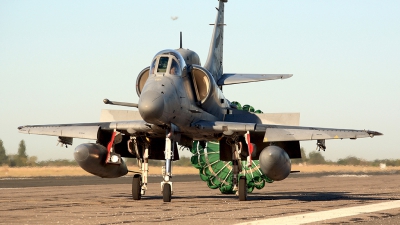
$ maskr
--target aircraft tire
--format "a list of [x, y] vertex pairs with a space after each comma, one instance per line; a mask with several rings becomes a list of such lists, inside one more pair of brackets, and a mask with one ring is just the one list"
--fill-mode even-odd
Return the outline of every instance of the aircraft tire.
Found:
[[171, 185], [167, 183], [165, 183], [163, 187], [163, 202], [171, 202]]
[[241, 178], [240, 176], [239, 183], [239, 201], [246, 201], [247, 199], [247, 187], [246, 178], [247, 177], [243, 176]]
[[141, 198], [141, 176], [139, 174], [135, 174], [133, 177], [132, 184], [132, 196], [134, 200], [140, 200]]

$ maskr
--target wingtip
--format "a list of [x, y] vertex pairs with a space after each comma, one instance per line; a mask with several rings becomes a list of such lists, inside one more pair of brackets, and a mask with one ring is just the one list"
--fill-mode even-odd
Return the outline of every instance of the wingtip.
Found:
[[281, 79], [287, 79], [293, 77], [293, 74], [287, 74], [283, 76], [282, 75]]
[[380, 136], [384, 134], [383, 133], [375, 131], [372, 131], [368, 130], [367, 133], [372, 137], [376, 136]]

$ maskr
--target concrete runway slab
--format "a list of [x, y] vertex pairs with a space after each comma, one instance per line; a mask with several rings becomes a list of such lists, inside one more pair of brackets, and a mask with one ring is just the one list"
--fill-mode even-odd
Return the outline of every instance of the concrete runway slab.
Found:
[[[131, 178], [104, 179], [93, 177], [38, 178], [21, 180], [17, 179], [0, 179], [0, 188], [1, 217], [0, 224], [53, 224], [57, 223], [66, 224], [138, 224], [230, 224], [248, 222], [270, 218], [280, 217], [372, 204], [394, 200], [400, 200], [400, 175], [340, 176], [329, 176], [320, 174], [312, 176], [292, 175], [284, 181], [268, 184], [261, 190], [255, 190], [248, 198], [247, 202], [239, 202], [236, 196], [222, 194], [217, 190], [212, 190], [207, 187], [205, 182], [199, 181], [199, 176], [177, 176], [173, 177], [174, 185], [174, 194], [171, 203], [163, 203], [160, 188], [161, 177], [151, 177], [148, 193], [139, 202], [131, 199]], [[400, 220], [400, 208], [316, 222], [313, 224], [338, 224], [351, 223], [374, 224], [398, 224]]]

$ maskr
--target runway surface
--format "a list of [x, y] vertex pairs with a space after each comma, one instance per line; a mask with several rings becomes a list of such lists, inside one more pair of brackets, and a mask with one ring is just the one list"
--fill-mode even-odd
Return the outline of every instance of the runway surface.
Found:
[[[0, 179], [0, 224], [134, 224], [217, 224], [254, 223], [260, 220], [278, 218], [274, 223], [278, 221], [289, 224], [293, 224], [288, 216], [297, 216], [295, 221], [299, 224], [308, 217], [309, 213], [316, 213], [317, 217], [327, 215], [328, 219], [311, 223], [312, 224], [346, 224], [350, 223], [373, 224], [399, 224], [400, 218], [400, 208], [396, 206], [388, 209], [380, 210], [379, 205], [393, 205], [400, 197], [400, 174], [351, 175], [307, 174], [293, 174], [284, 181], [268, 184], [261, 190], [256, 190], [248, 196], [248, 201], [239, 202], [235, 195], [223, 195], [217, 190], [211, 190], [197, 175], [173, 176], [174, 187], [174, 194], [171, 203], [163, 203], [160, 188], [161, 177], [151, 177], [148, 191], [139, 202], [131, 199], [131, 178], [127, 177], [112, 179], [105, 179], [94, 177], [65, 177], [14, 179], [10, 178]], [[364, 213], [343, 217], [333, 218], [329, 216], [341, 212], [350, 212], [350, 207], [365, 206], [373, 209], [368, 213]]]

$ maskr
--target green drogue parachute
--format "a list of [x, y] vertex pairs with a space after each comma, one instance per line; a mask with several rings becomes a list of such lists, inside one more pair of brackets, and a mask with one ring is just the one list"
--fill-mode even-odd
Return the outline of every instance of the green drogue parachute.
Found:
[[[192, 165], [199, 170], [201, 179], [207, 182], [208, 187], [212, 189], [218, 189], [224, 194], [234, 194], [233, 187], [233, 169], [231, 161], [221, 161], [219, 155], [219, 144], [212, 142], [206, 142], [206, 146], [203, 148], [198, 141], [194, 141], [191, 151], [193, 154], [191, 161]], [[242, 172], [239, 173], [239, 177], [246, 176], [247, 184], [247, 192], [250, 193], [255, 189], [253, 188], [261, 189], [265, 186], [265, 182], [271, 183], [273, 181], [264, 175], [260, 169], [259, 162], [258, 160], [253, 160], [251, 165], [249, 168], [247, 161], [241, 161], [242, 168]]]
[[[205, 147], [201, 146], [197, 140], [193, 144], [191, 151], [193, 154], [191, 161], [192, 165], [199, 170], [201, 179], [207, 182], [208, 188], [214, 189], [218, 188], [224, 194], [234, 194], [233, 187], [233, 171], [232, 162], [221, 161], [219, 155], [219, 144], [214, 142], [207, 142]], [[242, 170], [239, 174], [239, 177], [246, 176], [247, 186], [247, 192], [250, 193], [255, 189], [253, 188], [261, 189], [265, 186], [265, 182], [272, 183], [273, 181], [264, 175], [260, 169], [259, 162], [258, 160], [253, 160], [251, 165], [249, 168], [247, 161], [241, 161]], [[262, 110], [254, 110], [254, 106], [246, 105], [241, 106], [240, 102], [234, 101], [230, 104], [237, 109], [257, 113], [262, 113]]]

